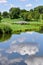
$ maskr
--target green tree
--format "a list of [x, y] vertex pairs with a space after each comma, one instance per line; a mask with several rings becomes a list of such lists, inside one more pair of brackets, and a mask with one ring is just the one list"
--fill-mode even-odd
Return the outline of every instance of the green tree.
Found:
[[0, 23], [2, 19], [1, 11], [0, 14]]
[[26, 12], [27, 14], [27, 10], [23, 9], [22, 8], [20, 15], [22, 17], [22, 19], [25, 14]]
[[23, 14], [23, 18], [25, 21], [29, 21], [32, 20], [32, 16], [31, 12], [27, 12]]
[[38, 11], [34, 11], [32, 15], [32, 17], [35, 21], [36, 20], [40, 19], [40, 13]]
[[30, 9], [30, 12], [33, 12], [33, 9]]
[[23, 14], [23, 18], [26, 22], [28, 19], [28, 14], [26, 13]]
[[41, 15], [43, 12], [43, 6], [37, 6], [39, 7], [35, 7], [34, 10], [39, 12]]
[[12, 19], [21, 17], [20, 16], [20, 9], [18, 8], [12, 8], [8, 11], [10, 12], [10, 18]]
[[23, 9], [22, 8], [21, 13], [27, 12], [25, 9]]
[[29, 10], [28, 16], [28, 20], [33, 20], [33, 10], [31, 10], [30, 12]]
[[6, 11], [4, 11], [2, 15], [4, 18], [9, 18], [9, 13]]

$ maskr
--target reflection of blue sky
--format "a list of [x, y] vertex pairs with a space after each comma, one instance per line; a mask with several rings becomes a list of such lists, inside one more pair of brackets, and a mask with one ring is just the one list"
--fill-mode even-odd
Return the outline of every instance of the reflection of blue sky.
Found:
[[[41, 34], [34, 32], [28, 32], [24, 33], [19, 34], [21, 35], [16, 34], [18, 35], [12, 35], [12, 36], [9, 40], [4, 43], [5, 42], [0, 42], [0, 62], [1, 64], [0, 65], [6, 65], [7, 62], [7, 65], [15, 65], [13, 64], [17, 65], [18, 64], [19, 65], [21, 63], [21, 65], [23, 65], [24, 64], [25, 65], [43, 65], [43, 34]], [[22, 64], [22, 61], [24, 63]]]

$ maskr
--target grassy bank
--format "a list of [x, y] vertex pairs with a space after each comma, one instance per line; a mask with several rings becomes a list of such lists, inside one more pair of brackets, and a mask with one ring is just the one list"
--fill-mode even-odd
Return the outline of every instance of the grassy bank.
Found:
[[0, 31], [1, 35], [3, 32], [4, 34], [7, 33], [7, 34], [12, 32], [11, 25], [6, 23], [0, 23]]
[[41, 23], [40, 21], [38, 22], [34, 21], [30, 22], [29, 23], [25, 25], [17, 24], [13, 24], [13, 22], [18, 22], [23, 20], [21, 19], [17, 19], [13, 20], [9, 19], [3, 19], [1, 23], [0, 24], [0, 33], [16, 33], [28, 31], [34, 31], [41, 32], [42, 31], [43, 33], [43, 20]]

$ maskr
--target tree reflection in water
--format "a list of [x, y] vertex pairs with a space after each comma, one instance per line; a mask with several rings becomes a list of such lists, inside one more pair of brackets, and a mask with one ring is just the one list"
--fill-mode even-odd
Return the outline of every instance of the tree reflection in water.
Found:
[[0, 34], [0, 42], [2, 42], [8, 40], [11, 36], [11, 34]]

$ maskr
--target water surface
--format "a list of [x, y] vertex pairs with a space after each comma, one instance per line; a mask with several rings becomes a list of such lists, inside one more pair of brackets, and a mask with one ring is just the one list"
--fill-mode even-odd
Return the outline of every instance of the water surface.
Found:
[[5, 35], [1, 36], [0, 34], [0, 65], [43, 65], [43, 34], [42, 34], [35, 32], [22, 32], [24, 33], [10, 35]]

